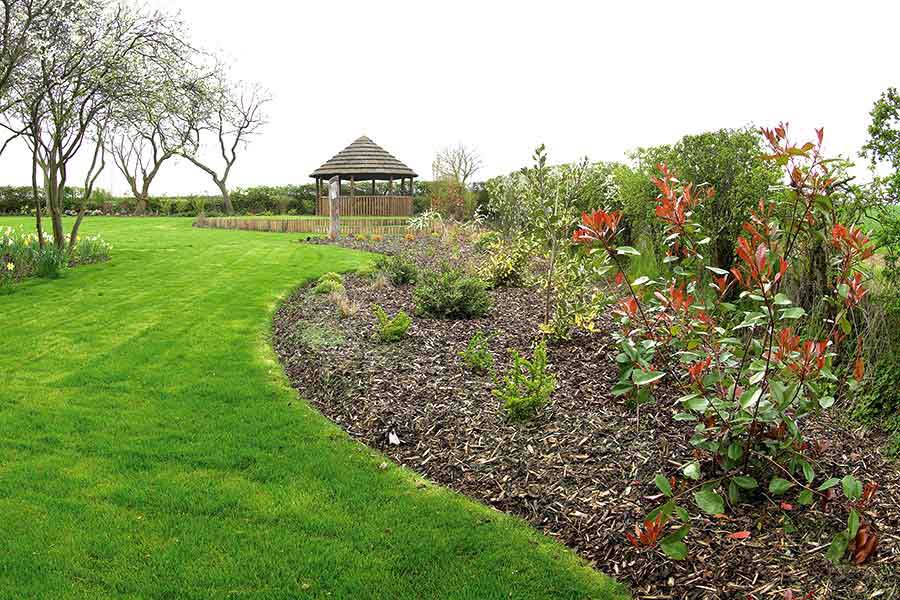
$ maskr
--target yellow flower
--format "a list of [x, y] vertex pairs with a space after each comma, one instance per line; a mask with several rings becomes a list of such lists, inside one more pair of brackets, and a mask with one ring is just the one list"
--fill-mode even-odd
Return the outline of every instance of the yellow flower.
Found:
[[6, 266], [7, 271], [13, 271], [15, 268], [14, 264], [12, 263], [7, 263]]

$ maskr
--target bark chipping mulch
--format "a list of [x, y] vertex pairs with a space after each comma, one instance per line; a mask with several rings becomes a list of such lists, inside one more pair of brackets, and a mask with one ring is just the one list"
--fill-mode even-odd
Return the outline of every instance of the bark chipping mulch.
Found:
[[[497, 373], [510, 365], [508, 349], [530, 349], [536, 340], [542, 305], [534, 289], [499, 289], [492, 292], [493, 308], [484, 319], [451, 321], [414, 318], [407, 340], [386, 346], [375, 341], [372, 305], [381, 304], [391, 316], [400, 310], [414, 314], [411, 286], [378, 288], [370, 278], [354, 275], [346, 277], [347, 293], [362, 309], [353, 317], [341, 319], [331, 300], [300, 288], [279, 310], [274, 321], [274, 345], [294, 386], [322, 412], [356, 438], [428, 478], [510, 514], [518, 515], [577, 551], [600, 570], [630, 584], [636, 598], [782, 598], [789, 589], [799, 598], [900, 598], [900, 471], [877, 452], [882, 439], [872, 432], [839, 423], [836, 417], [817, 417], [806, 423], [809, 438], [821, 442], [816, 471], [824, 475], [853, 473], [863, 481], [877, 481], [881, 488], [866, 516], [880, 534], [879, 551], [865, 566], [833, 566], [824, 556], [832, 535], [844, 526], [846, 515], [836, 502], [827, 507], [783, 509], [763, 500], [728, 508], [727, 515], [709, 519], [685, 501], [694, 516], [687, 560], [671, 561], [657, 550], [634, 550], [623, 534], [661, 501], [652, 479], [659, 472], [672, 476], [692, 457], [691, 424], [673, 420], [672, 395], [637, 412], [609, 392], [616, 379], [615, 349], [608, 334], [582, 334], [550, 348], [550, 364], [559, 384], [549, 406], [533, 421], [523, 424], [508, 423], [498, 400], [492, 396], [493, 377], [465, 371], [458, 355], [476, 331], [488, 333]], [[403, 249], [421, 264], [434, 265], [441, 252], [436, 239], [409, 241]], [[394, 253], [403, 242], [370, 243], [348, 240], [345, 246]], [[751, 531], [750, 539], [736, 541], [726, 536], [737, 531]], [[463, 264], [477, 259], [467, 249], [456, 259]], [[679, 490], [688, 487], [679, 477]]]

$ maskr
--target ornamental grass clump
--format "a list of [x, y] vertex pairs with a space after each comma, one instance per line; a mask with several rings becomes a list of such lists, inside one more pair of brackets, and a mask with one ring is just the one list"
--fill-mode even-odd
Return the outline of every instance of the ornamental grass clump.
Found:
[[[852, 553], [853, 562], [864, 562], [878, 543], [861, 507], [877, 486], [864, 486], [849, 475], [841, 480], [821, 471], [803, 431], [804, 418], [812, 412], [830, 409], [839, 394], [856, 388], [865, 374], [861, 336], [853, 337], [855, 316], [867, 292], [862, 262], [873, 255], [873, 246], [860, 228], [839, 223], [831, 201], [835, 183], [834, 162], [822, 155], [823, 130], [817, 130], [817, 140], [798, 146], [788, 140], [786, 126], [761, 130], [769, 145], [768, 159], [784, 169], [787, 192], [759, 201], [736, 240], [736, 265], [728, 271], [709, 265], [708, 237], [694, 218], [694, 211], [716, 193], [680, 180], [663, 164], [653, 181], [659, 193], [655, 214], [667, 234], [666, 276], [628, 280], [622, 258], [640, 254], [634, 247], [617, 245], [621, 213], [599, 210], [585, 215], [572, 240], [606, 253], [616, 268], [614, 283], [624, 296], [617, 307], [620, 378], [612, 393], [640, 402], [652, 401], [655, 387], [664, 380], [682, 391], [675, 420], [695, 423], [692, 456], [685, 457], [681, 473], [688, 482], [680, 492], [674, 480], [659, 474], [655, 483], [667, 500], [647, 516], [645, 530], [673, 519], [681, 523], [676, 532], [659, 541], [660, 548], [675, 560], [688, 554], [684, 539], [690, 528], [690, 513], [679, 504], [689, 497], [697, 509], [712, 516], [726, 512], [726, 498], [733, 504], [749, 501], [787, 502], [803, 506], [836, 501], [832, 488], [843, 483], [842, 511], [848, 515], [847, 528], [835, 535], [827, 555], [836, 563], [844, 559], [852, 541], [866, 546], [866, 551]], [[833, 288], [820, 302], [827, 306], [826, 330], [804, 335], [805, 311], [787, 296], [784, 285], [800, 247], [824, 238], [830, 247]], [[836, 372], [835, 357], [849, 340], [850, 374]], [[638, 547], [656, 544], [656, 538], [639, 536], [628, 540]]]
[[422, 275], [413, 293], [417, 314], [434, 318], [455, 319], [477, 318], [485, 315], [491, 306], [491, 301], [487, 291], [488, 284], [480, 278], [474, 277], [459, 269], [445, 267], [438, 272], [427, 272]]
[[516, 350], [511, 351], [513, 363], [500, 380], [492, 393], [502, 402], [509, 419], [520, 421], [532, 418], [549, 402], [550, 397], [556, 388], [556, 378], [548, 371], [546, 342], [542, 341], [535, 347], [531, 360], [526, 359]]

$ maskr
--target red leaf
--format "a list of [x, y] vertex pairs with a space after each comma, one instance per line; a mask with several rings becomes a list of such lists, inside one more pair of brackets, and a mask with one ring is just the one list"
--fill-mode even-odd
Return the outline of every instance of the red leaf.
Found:
[[730, 534], [726, 537], [729, 539], [738, 540], [742, 540], [747, 539], [751, 537], [751, 531], [739, 531]]
[[789, 511], [793, 510], [794, 506], [792, 504], [785, 502], [781, 502], [780, 506], [783, 510], [788, 511]]
[[856, 358], [854, 365], [854, 377], [857, 382], [862, 381], [864, 376], [865, 370], [863, 359], [861, 356]]

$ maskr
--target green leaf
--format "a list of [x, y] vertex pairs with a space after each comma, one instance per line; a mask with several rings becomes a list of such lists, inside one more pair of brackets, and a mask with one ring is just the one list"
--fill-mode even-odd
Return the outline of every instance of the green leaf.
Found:
[[792, 307], [781, 311], [781, 318], [786, 319], [798, 319], [804, 317], [806, 314], [805, 310], [801, 307]]
[[740, 398], [740, 405], [745, 411], [756, 405], [762, 394], [762, 388], [750, 388], [743, 393]]
[[821, 408], [826, 409], [831, 407], [835, 402], [835, 398], [832, 396], [824, 396], [819, 398], [818, 402]]
[[640, 256], [640, 252], [636, 249], [630, 246], [619, 246], [617, 249], [617, 254], [622, 255]]
[[811, 484], [815, 477], [815, 474], [813, 468], [810, 463], [806, 461], [801, 461], [800, 465], [805, 478], [806, 478], [807, 484]]
[[774, 304], [781, 306], [791, 305], [792, 301], [786, 295], [782, 293], [777, 293], [774, 299]]
[[673, 416], [673, 420], [678, 421], [697, 421], [698, 417], [690, 413], [678, 413]]
[[642, 276], [638, 278], [631, 284], [634, 286], [640, 286], [645, 284], [650, 281], [650, 278], [646, 276]]
[[629, 381], [618, 381], [613, 387], [611, 391], [614, 396], [619, 396], [627, 394], [632, 391], [633, 387], [632, 383]]
[[715, 274], [720, 276], [729, 274], [729, 271], [719, 268], [711, 266], [706, 266], [706, 270], [707, 269]]
[[850, 538], [847, 531], [845, 530], [837, 534], [834, 538], [826, 554], [827, 558], [835, 565], [839, 564], [842, 560], [848, 548]]
[[797, 500], [800, 505], [807, 506], [811, 505], [814, 501], [814, 497], [812, 491], [808, 490], [803, 490], [798, 496]]
[[685, 465], [682, 471], [685, 476], [686, 477], [693, 480], [698, 480], [700, 477], [700, 467], [699, 462], [695, 460]]
[[660, 541], [660, 547], [666, 555], [675, 560], [683, 560], [687, 555], [688, 551], [687, 547], [682, 540], [686, 536], [690, 529], [690, 524], [685, 524], [673, 533], [667, 536]]
[[740, 459], [744, 452], [743, 448], [740, 444], [736, 442], [732, 442], [728, 448], [727, 454], [729, 459], [736, 461]]
[[850, 514], [848, 520], [848, 530], [849, 538], [851, 539], [855, 538], [858, 532], [860, 523], [860, 519], [859, 515], [855, 509], [851, 509]]
[[732, 479], [728, 486], [728, 493], [729, 499], [734, 506], [740, 502], [740, 489]]
[[845, 316], [842, 316], [839, 321], [840, 326], [842, 331], [845, 335], [849, 335], [852, 331], [852, 327], [850, 323]]
[[672, 496], [672, 491], [671, 486], [669, 481], [666, 477], [661, 474], [657, 474], [655, 478], [654, 477], [654, 482], [657, 487], [665, 496], [670, 497]]
[[781, 478], [775, 477], [770, 481], [769, 488], [769, 492], [775, 495], [782, 495], [794, 485], [789, 481]]
[[719, 494], [711, 490], [702, 490], [694, 493], [694, 498], [699, 508], [708, 514], [712, 515], [716, 515], [724, 513], [724, 500]]
[[769, 389], [772, 397], [775, 401], [775, 403], [780, 405], [785, 399], [785, 393], [787, 389], [787, 385], [781, 381], [773, 378], [769, 383]]
[[647, 515], [646, 514], [645, 520], [653, 521], [659, 516], [661, 515], [663, 521], [667, 520], [670, 515], [675, 507], [674, 502], [670, 500], [653, 510]]
[[849, 499], [854, 501], [859, 499], [862, 493], [862, 485], [860, 481], [851, 475], [846, 475], [841, 481], [844, 495]]
[[735, 476], [732, 480], [740, 487], [744, 489], [750, 490], [754, 489], [758, 487], [758, 483], [754, 478], [746, 476]]
[[836, 478], [830, 478], [820, 485], [817, 489], [817, 491], [824, 491], [833, 487], [842, 482]]
[[632, 374], [632, 379], [637, 386], [647, 385], [661, 379], [666, 375], [662, 372], [652, 371], [644, 371], [640, 369], [635, 369]]
[[685, 403], [685, 407], [690, 410], [693, 410], [699, 412], [704, 412], [708, 408], [709, 402], [705, 398], [701, 397], [692, 398]]

